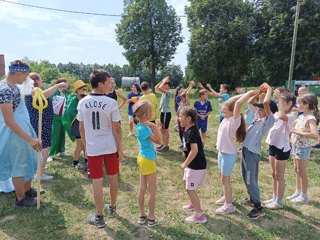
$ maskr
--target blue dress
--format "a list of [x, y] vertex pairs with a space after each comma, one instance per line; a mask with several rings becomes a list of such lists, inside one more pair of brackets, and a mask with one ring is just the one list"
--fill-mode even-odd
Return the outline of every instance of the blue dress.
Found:
[[[6, 124], [1, 111], [0, 112], [0, 181], [6, 181], [13, 177], [23, 177], [26, 182], [32, 180], [37, 168], [37, 153], [31, 146], [31, 145], [19, 136], [14, 133]], [[36, 134], [31, 125], [29, 115], [25, 103], [21, 98], [20, 93], [17, 87], [8, 85], [4, 80], [0, 84], [0, 104], [7, 103], [13, 103], [13, 116], [16, 123], [29, 135], [36, 139], [37, 138]]]
[[[53, 122], [53, 110], [52, 101], [49, 97], [48, 102], [48, 107], [43, 110], [42, 123], [42, 133], [41, 137], [42, 141], [42, 148], [46, 148], [51, 146], [52, 128]], [[32, 99], [33, 99], [31, 95], [27, 95], [25, 100], [28, 111], [29, 112], [30, 120], [32, 126], [37, 135], [38, 135], [38, 125], [39, 113], [37, 109], [33, 108], [32, 103]]]

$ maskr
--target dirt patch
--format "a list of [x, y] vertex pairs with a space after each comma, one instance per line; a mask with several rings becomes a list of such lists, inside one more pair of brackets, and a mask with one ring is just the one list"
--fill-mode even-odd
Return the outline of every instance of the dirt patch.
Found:
[[8, 222], [17, 220], [17, 215], [9, 215], [7, 216], [6, 216], [0, 219], [1, 222]]

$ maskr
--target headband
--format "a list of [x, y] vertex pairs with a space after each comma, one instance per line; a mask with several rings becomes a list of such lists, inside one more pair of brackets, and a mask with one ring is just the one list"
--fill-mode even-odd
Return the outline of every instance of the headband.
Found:
[[14, 66], [9, 66], [9, 72], [29, 72], [30, 70], [31, 69], [27, 66], [22, 66], [12, 65]]

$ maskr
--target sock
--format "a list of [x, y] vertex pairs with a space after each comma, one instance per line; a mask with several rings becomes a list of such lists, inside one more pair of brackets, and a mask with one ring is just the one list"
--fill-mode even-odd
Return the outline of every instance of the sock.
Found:
[[96, 217], [99, 218], [103, 218], [103, 215], [100, 215], [96, 214]]
[[201, 212], [196, 213], [197, 217], [201, 217], [203, 214], [202, 210]]
[[80, 162], [78, 160], [74, 160], [73, 163], [74, 166], [78, 164]]
[[301, 197], [304, 199], [308, 197], [307, 193], [305, 193], [301, 192], [300, 194], [300, 198]]
[[302, 192], [298, 189], [297, 188], [294, 194], [294, 195], [299, 196], [301, 193]]
[[276, 200], [275, 200], [277, 204], [282, 205], [282, 203], [283, 201], [281, 197], [277, 196], [276, 195]]
[[276, 196], [274, 192], [273, 194], [273, 197], [272, 198], [274, 202], [276, 200]]

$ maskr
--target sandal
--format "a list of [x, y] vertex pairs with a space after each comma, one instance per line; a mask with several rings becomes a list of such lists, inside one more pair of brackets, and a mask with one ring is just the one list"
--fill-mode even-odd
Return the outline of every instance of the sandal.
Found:
[[138, 218], [138, 222], [140, 225], [144, 225], [145, 224], [147, 220], [147, 216], [141, 216]]
[[150, 227], [151, 228], [156, 226], [160, 224], [154, 219], [153, 220], [147, 219], [148, 221], [148, 227]]

